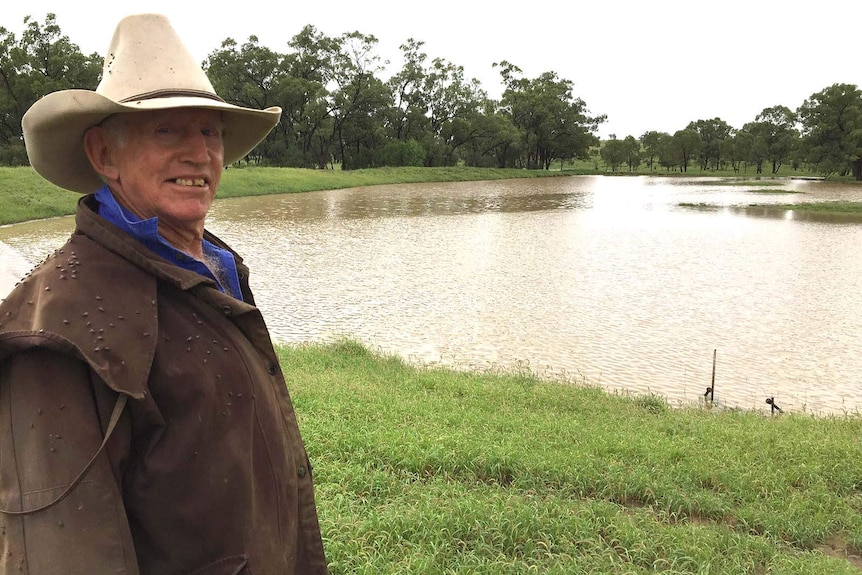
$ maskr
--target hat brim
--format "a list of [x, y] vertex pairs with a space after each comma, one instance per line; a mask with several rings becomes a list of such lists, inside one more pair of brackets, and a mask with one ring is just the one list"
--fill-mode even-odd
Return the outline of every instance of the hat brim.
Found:
[[84, 90], [66, 90], [49, 94], [34, 103], [24, 116], [22, 122], [26, 148], [31, 166], [43, 177], [62, 188], [81, 193], [92, 193], [104, 183], [93, 169], [84, 151], [83, 136], [86, 131], [113, 114], [182, 108], [201, 108], [221, 111], [224, 130], [224, 166], [244, 158], [277, 125], [282, 111], [278, 106], [260, 110], [241, 107], [205, 97], [185, 96], [133, 100], [127, 103], [118, 103], [95, 92]]

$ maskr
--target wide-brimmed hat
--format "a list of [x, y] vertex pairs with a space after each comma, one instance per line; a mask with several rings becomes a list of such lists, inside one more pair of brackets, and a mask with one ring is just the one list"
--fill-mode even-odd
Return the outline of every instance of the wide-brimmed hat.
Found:
[[83, 147], [83, 136], [86, 130], [114, 114], [188, 107], [218, 110], [222, 113], [224, 133], [224, 164], [228, 165], [243, 158], [278, 124], [281, 108], [273, 107], [262, 110], [246, 108], [227, 103], [217, 95], [209, 79], [187, 50], [165, 16], [153, 14], [127, 16], [118, 25], [105, 57], [102, 79], [95, 91], [77, 89], [54, 92], [35, 102], [23, 117], [22, 124], [25, 144], [31, 165], [42, 176], [60, 187], [82, 193], [93, 192], [102, 185], [102, 181], [89, 162]]

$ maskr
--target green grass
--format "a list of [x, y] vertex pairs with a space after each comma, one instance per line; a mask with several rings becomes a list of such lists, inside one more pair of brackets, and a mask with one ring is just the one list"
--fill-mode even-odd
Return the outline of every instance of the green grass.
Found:
[[30, 167], [18, 168], [0, 167], [0, 224], [6, 224], [34, 219], [38, 219], [73, 214], [79, 194], [68, 192], [46, 181]]
[[780, 204], [776, 205], [764, 204], [752, 204], [748, 207], [758, 208], [763, 207], [804, 212], [814, 212], [824, 214], [858, 214], [862, 213], [862, 202], [829, 201], [825, 202], [794, 204]]
[[757, 194], [801, 194], [805, 192], [782, 189], [757, 189], [755, 190], [747, 190], [748, 193]]
[[782, 185], [783, 182], [779, 180], [763, 179], [765, 180], [756, 180], [746, 179], [728, 179], [712, 182], [709, 184], [713, 186], [734, 186], [757, 187], [766, 187]]
[[862, 547], [862, 418], [786, 414], [772, 418], [741, 411], [717, 411], [695, 406], [671, 409], [662, 397], [611, 394], [594, 387], [542, 381], [527, 373], [479, 373], [410, 366], [396, 358], [376, 354], [353, 341], [279, 348], [279, 352], [315, 471], [319, 510], [332, 573], [490, 573], [656, 573], [762, 574], [858, 573], [858, 554]]
[[[749, 204], [745, 206], [730, 206], [734, 209], [742, 210], [749, 209], [761, 209], [793, 211], [799, 213], [816, 214], [830, 216], [846, 216], [856, 218], [862, 214], [862, 202], [827, 201], [829, 202], [817, 202], [793, 204]], [[677, 205], [681, 207], [703, 210], [717, 210], [727, 207], [716, 204], [704, 203], [683, 203]]]

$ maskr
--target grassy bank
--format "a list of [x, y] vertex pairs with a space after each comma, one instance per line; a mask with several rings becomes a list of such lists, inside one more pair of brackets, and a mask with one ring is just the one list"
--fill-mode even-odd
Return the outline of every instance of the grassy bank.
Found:
[[591, 388], [540, 382], [528, 374], [478, 374], [407, 366], [397, 359], [379, 356], [350, 341], [331, 344], [280, 348], [280, 354], [315, 470], [322, 525], [333, 574], [440, 573], [612, 573], [766, 574], [859, 573], [858, 553], [862, 548], [862, 418], [815, 418], [804, 415], [763, 416], [751, 413], [670, 407], [656, 396], [626, 397]]
[[30, 167], [0, 167], [0, 225], [17, 222], [59, 216], [74, 213], [75, 205], [79, 195], [64, 190], [47, 182]]
[[[451, 168], [427, 168], [415, 167], [370, 169], [350, 171], [332, 170], [316, 170], [292, 168], [247, 168], [228, 168], [223, 175], [218, 197], [222, 198], [279, 193], [302, 192], [384, 184], [484, 180], [575, 175], [584, 172], [575, 170], [552, 171], [455, 167]], [[10, 168], [0, 166], [0, 225], [36, 219], [73, 214], [79, 195], [62, 189], [44, 180], [30, 167]]]
[[[530, 170], [458, 167], [436, 168], [409, 167], [368, 169], [351, 171], [253, 167], [229, 168], [224, 172], [218, 198], [281, 193], [302, 192], [384, 184], [442, 182], [599, 174], [612, 175], [586, 162], [580, 161], [550, 170]], [[73, 213], [78, 194], [63, 190], [45, 181], [29, 167], [14, 168], [0, 167], [0, 225]], [[651, 171], [643, 167], [638, 172], [613, 174], [619, 176], [644, 176], [727, 177], [727, 185], [752, 185], [765, 187], [779, 185], [779, 181], [766, 177], [762, 178], [729, 170], [722, 172], [692, 170], [686, 173]]]

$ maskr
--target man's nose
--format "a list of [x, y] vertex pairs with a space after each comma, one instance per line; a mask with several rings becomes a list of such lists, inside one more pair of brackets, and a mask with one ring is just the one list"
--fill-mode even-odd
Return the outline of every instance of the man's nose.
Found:
[[212, 157], [212, 151], [209, 147], [207, 137], [199, 132], [192, 132], [187, 134], [184, 140], [184, 146], [185, 160], [195, 163], [208, 163]]

